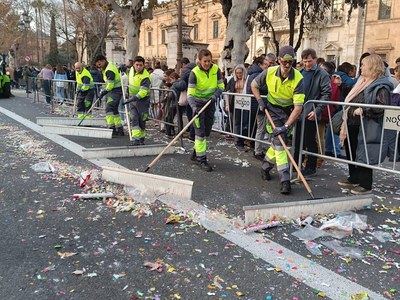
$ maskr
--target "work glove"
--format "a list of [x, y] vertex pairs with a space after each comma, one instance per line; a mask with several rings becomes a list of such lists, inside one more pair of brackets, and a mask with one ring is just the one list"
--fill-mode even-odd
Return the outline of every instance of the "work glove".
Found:
[[132, 102], [135, 102], [139, 99], [134, 95], [132, 96], [122, 104], [126, 105]]
[[259, 107], [260, 111], [264, 112], [265, 110], [265, 104], [263, 99], [261, 98], [257, 99], [257, 100]]
[[215, 95], [213, 96], [209, 99], [212, 103], [213, 104], [215, 104], [217, 102], [217, 98]]
[[192, 105], [192, 108], [193, 114], [198, 115], [200, 111], [202, 108], [202, 106], [195, 106], [193, 107]]
[[109, 91], [106, 90], [106, 89], [102, 89], [104, 90], [101, 90], [99, 97], [99, 99], [102, 99]]
[[273, 132], [274, 136], [279, 136], [277, 135], [285, 134], [288, 130], [289, 126], [285, 125], [282, 126], [273, 128]]

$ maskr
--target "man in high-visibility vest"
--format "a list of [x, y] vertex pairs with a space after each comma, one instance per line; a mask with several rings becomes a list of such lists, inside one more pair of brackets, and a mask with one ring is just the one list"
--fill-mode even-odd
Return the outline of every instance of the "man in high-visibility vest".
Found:
[[196, 161], [201, 169], [208, 172], [212, 172], [212, 167], [208, 164], [206, 155], [207, 149], [207, 139], [211, 132], [212, 126], [214, 122], [215, 104], [224, 89], [224, 85], [221, 73], [217, 65], [212, 63], [212, 53], [207, 49], [200, 49], [198, 56], [198, 65], [192, 69], [189, 77], [187, 95], [188, 102], [195, 114], [198, 114], [208, 101], [213, 101], [203, 112], [203, 113], [197, 116], [194, 123], [195, 135], [195, 141], [194, 150], [190, 160]]
[[119, 135], [123, 136], [124, 134], [122, 123], [119, 113], [118, 109], [119, 103], [122, 99], [122, 95], [121, 80], [119, 72], [116, 66], [111, 62], [107, 61], [106, 57], [102, 55], [98, 55], [95, 59], [96, 67], [102, 71], [103, 79], [105, 83], [105, 87], [100, 93], [99, 98], [101, 99], [106, 96], [106, 120], [108, 128], [113, 129], [113, 136]]
[[76, 89], [77, 99], [77, 117], [82, 119], [87, 112], [91, 107], [94, 95], [94, 87], [95, 87], [92, 75], [80, 62], [76, 62], [74, 66], [76, 71], [76, 79], [77, 85]]
[[144, 142], [146, 134], [146, 122], [149, 117], [150, 97], [151, 77], [149, 73], [145, 68], [145, 58], [138, 56], [133, 59], [133, 65], [129, 71], [128, 80], [128, 86], [130, 98], [127, 100], [126, 105], [128, 102], [130, 106], [131, 116], [132, 144], [133, 146], [144, 145]]
[[[254, 96], [257, 100], [260, 110], [263, 111], [267, 108], [276, 127], [272, 130], [273, 137], [271, 146], [267, 151], [262, 166], [262, 178], [265, 180], [271, 180], [270, 171], [276, 163], [281, 183], [280, 192], [283, 194], [290, 194], [291, 192], [289, 163], [287, 155], [278, 137], [280, 134], [284, 141], [289, 128], [296, 122], [302, 111], [305, 96], [303, 89], [303, 77], [299, 71], [292, 67], [295, 57], [294, 49], [290, 46], [284, 46], [279, 51], [278, 61], [280, 65], [267, 68], [252, 81], [251, 88]], [[268, 91], [266, 97], [266, 102], [261, 98], [260, 89], [266, 87]], [[271, 129], [267, 125], [267, 130]]]
[[11, 88], [10, 79], [5, 73], [4, 75], [2, 71], [0, 71], [0, 98], [9, 98], [11, 95]]

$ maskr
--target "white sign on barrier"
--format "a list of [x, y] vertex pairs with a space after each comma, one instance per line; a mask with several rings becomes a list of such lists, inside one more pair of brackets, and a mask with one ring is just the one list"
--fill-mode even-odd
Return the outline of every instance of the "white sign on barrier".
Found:
[[235, 96], [234, 99], [234, 108], [237, 109], [250, 111], [251, 107], [251, 97], [243, 96]]
[[389, 110], [385, 110], [384, 119], [384, 129], [388, 129], [393, 130], [400, 131], [400, 110], [395, 110], [387, 109]]

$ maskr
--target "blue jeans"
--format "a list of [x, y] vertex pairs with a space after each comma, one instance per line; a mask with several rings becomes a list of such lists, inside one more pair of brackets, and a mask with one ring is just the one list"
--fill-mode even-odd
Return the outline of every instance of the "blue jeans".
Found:
[[339, 143], [340, 140], [338, 135], [334, 134], [333, 135], [333, 141], [332, 139], [332, 135], [330, 126], [328, 125], [326, 129], [325, 142], [325, 153], [331, 153], [335, 154], [334, 149], [336, 149], [336, 153], [338, 156], [341, 155], [341, 151]]
[[47, 79], [44, 79], [43, 82], [43, 86], [46, 98], [46, 103], [50, 104], [51, 102], [51, 81]]

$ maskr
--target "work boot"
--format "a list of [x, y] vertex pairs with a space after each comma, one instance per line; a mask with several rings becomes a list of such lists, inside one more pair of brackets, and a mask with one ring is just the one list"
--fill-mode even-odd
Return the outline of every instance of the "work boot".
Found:
[[283, 181], [282, 183], [281, 181], [281, 185], [280, 192], [282, 194], [287, 195], [291, 193], [291, 186], [290, 181]]
[[209, 165], [207, 161], [200, 161], [199, 163], [199, 167], [203, 170], [207, 172], [211, 172], [212, 171], [212, 167]]
[[141, 137], [139, 141], [140, 145], [145, 145], [144, 140], [145, 142], [145, 138], [143, 136], [142, 139]]
[[112, 135], [112, 137], [116, 137], [118, 135], [117, 131], [115, 127], [113, 127], [109, 128], [113, 130]]
[[261, 178], [264, 180], [269, 181], [271, 180], [270, 169], [265, 169], [267, 170], [261, 169]]
[[197, 162], [196, 152], [193, 148], [193, 151], [190, 157], [190, 160], [196, 162]]
[[135, 140], [131, 141], [131, 146], [140, 146], [141, 144], [139, 139], [133, 139]]
[[124, 136], [124, 132], [123, 127], [120, 127], [116, 129], [118, 137], [119, 136]]

